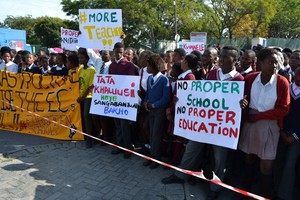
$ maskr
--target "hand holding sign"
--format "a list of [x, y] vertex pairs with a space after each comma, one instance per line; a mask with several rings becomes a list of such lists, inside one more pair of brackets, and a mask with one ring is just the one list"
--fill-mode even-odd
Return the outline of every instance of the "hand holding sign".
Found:
[[247, 98], [246, 100], [247, 96], [246, 94], [243, 99], [241, 99], [239, 103], [240, 103], [240, 107], [243, 109], [247, 107], [248, 103]]
[[86, 48], [99, 49], [112, 50], [115, 43], [122, 41], [121, 37], [124, 33], [122, 31], [122, 13], [121, 9], [79, 9], [79, 27], [81, 32], [81, 36], [79, 42], [79, 46]]

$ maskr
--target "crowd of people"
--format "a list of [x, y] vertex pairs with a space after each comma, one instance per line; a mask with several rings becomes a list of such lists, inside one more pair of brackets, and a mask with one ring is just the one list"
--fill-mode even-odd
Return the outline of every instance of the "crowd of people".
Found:
[[[243, 182], [236, 186], [251, 192], [255, 183], [259, 183], [259, 194], [265, 197], [288, 200], [293, 198], [293, 192], [296, 174], [297, 159], [300, 153], [300, 123], [298, 115], [300, 108], [300, 50], [295, 50], [275, 48], [265, 48], [259, 45], [252, 49], [246, 50], [239, 50], [232, 46], [226, 46], [221, 49], [210, 47], [206, 48], [203, 54], [197, 51], [193, 51], [187, 55], [183, 48], [178, 48], [158, 54], [146, 49], [138, 53], [134, 48], [125, 48], [123, 43], [116, 43], [112, 52], [102, 50], [100, 56], [91, 49], [79, 48], [77, 52], [53, 53], [49, 54], [41, 49], [36, 56], [27, 51], [16, 51], [5, 47], [1, 47], [1, 60], [0, 69], [15, 73], [31, 72], [45, 75], [66, 76], [70, 68], [78, 71], [80, 79], [80, 94], [76, 100], [81, 106], [81, 110], [83, 129], [85, 133], [108, 140], [128, 149], [138, 151], [159, 160], [163, 160], [181, 168], [196, 171], [201, 169], [214, 172], [222, 181], [234, 174], [243, 177]], [[175, 105], [178, 100], [176, 86], [177, 80], [207, 80], [230, 81], [245, 81], [245, 97], [239, 102], [243, 114], [238, 149], [234, 151], [220, 146], [191, 141], [173, 134], [174, 127]], [[136, 122], [128, 120], [95, 115], [89, 113], [91, 103], [94, 74], [108, 74], [140, 76], [140, 89], [138, 93], [141, 101]], [[162, 180], [163, 184], [180, 183], [186, 181], [186, 176], [178, 171]], [[207, 199], [216, 199], [222, 187], [211, 183]], [[122, 153], [125, 159], [131, 158], [131, 154], [115, 148], [111, 153], [116, 154]], [[143, 165], [152, 169], [159, 167], [158, 163], [146, 160]], [[86, 136], [86, 148], [92, 148], [96, 141]], [[196, 181], [189, 177], [188, 182], [192, 184]]]

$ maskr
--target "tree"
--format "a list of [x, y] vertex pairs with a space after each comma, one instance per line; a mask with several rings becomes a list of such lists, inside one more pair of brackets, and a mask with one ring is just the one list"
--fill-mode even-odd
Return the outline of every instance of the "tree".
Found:
[[270, 28], [269, 33], [270, 37], [292, 38], [299, 38], [300, 36], [300, 9], [300, 5], [298, 0], [280, 0], [279, 3], [280, 7], [278, 8], [277, 12], [270, 25]]
[[207, 22], [208, 26], [215, 30], [213, 33], [217, 38], [221, 38], [225, 32], [223, 31], [227, 31], [228, 36], [231, 40], [233, 36], [233, 31], [234, 27], [238, 24], [245, 15], [253, 13], [252, 12], [251, 5], [253, 1], [254, 0], [242, 0], [244, 1], [236, 0], [208, 0], [207, 3], [210, 9], [211, 14], [210, 15], [211, 20]]
[[40, 44], [43, 46], [49, 47], [60, 46], [60, 27], [78, 30], [78, 23], [70, 20], [65, 20], [58, 18], [48, 17], [46, 16], [37, 18], [33, 18], [29, 15], [23, 17], [17, 17], [9, 16], [3, 21], [2, 27], [16, 29], [25, 30], [26, 32], [27, 43], [32, 44]]
[[241, 20], [233, 29], [233, 38], [248, 38], [257, 37], [262, 37], [267, 38], [269, 33], [269, 24], [265, 23], [260, 23], [260, 25], [258, 25], [258, 22], [254, 20], [250, 14], [245, 16], [241, 19]]
[[[94, 0], [92, 5], [91, 1], [78, 0], [80, 1], [62, 0], [63, 10], [65, 12], [70, 16], [74, 16], [78, 19], [78, 9], [87, 8], [100, 8], [115, 9], [122, 8], [123, 24], [123, 29], [126, 35], [126, 45], [133, 46], [142, 42], [147, 43], [153, 48], [156, 42], [156, 41], [164, 39], [170, 40], [174, 40], [175, 32], [175, 27], [174, 6], [172, 1], [168, 0], [153, 0], [149, 1], [145, 0], [112, 0], [108, 1], [100, 0]], [[201, 31], [203, 23], [203, 14], [205, 11], [205, 7], [204, 0], [177, 0], [177, 14], [178, 32], [182, 38], [188, 38], [191, 31]]]
[[253, 13], [251, 15], [252, 20], [256, 22], [257, 23], [253, 23], [254, 26], [252, 26], [252, 35], [253, 37], [257, 37], [257, 35], [262, 36], [262, 33], [258, 31], [263, 30], [260, 28], [265, 28], [265, 30], [268, 30], [268, 27], [270, 23], [273, 19], [276, 13], [278, 13], [279, 6], [278, 1], [279, 0], [267, 0], [269, 1], [261, 0], [254, 0], [252, 6]]
[[9, 16], [4, 20], [3, 25], [4, 28], [9, 28], [22, 30], [26, 30], [26, 33], [27, 43], [37, 43], [38, 40], [37, 39], [34, 30], [34, 25], [36, 20], [30, 15], [28, 15], [24, 17], [17, 17]]
[[65, 26], [64, 25], [63, 20], [59, 18], [55, 18], [49, 17], [45, 16], [47, 17], [38, 17], [36, 20], [35, 27], [34, 25], [34, 30], [40, 41], [43, 46], [52, 47], [60, 46], [60, 28]]

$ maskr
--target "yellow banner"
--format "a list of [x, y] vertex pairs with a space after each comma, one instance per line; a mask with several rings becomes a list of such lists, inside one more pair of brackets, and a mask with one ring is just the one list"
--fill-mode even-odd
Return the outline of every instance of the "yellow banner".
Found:
[[[76, 100], [79, 96], [79, 80], [77, 71], [72, 71], [69, 76], [44, 76], [42, 75], [29, 73], [15, 74], [4, 71], [0, 71], [0, 129], [2, 129], [24, 133], [51, 138], [65, 140], [83, 140], [83, 135], [78, 133], [70, 137], [70, 129], [60, 126], [59, 124], [82, 131], [80, 109], [80, 104], [78, 104]], [[43, 119], [42, 117], [49, 119], [49, 120]], [[53, 123], [53, 121], [54, 121], [60, 124]]]

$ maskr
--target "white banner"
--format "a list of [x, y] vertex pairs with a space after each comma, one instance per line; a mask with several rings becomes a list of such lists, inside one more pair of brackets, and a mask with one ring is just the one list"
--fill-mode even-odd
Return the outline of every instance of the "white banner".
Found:
[[236, 149], [237, 147], [240, 131], [241, 115], [241, 110], [239, 102], [243, 97], [244, 89], [244, 81], [202, 81], [199, 80], [195, 81], [177, 81], [177, 96], [179, 100], [176, 104], [174, 127], [174, 134], [194, 141], [212, 144], [229, 148]]
[[205, 44], [202, 42], [180, 42], [179, 44], [179, 48], [183, 48], [186, 52], [188, 54], [189, 54], [194, 50], [196, 50], [203, 54], [205, 50]]
[[96, 74], [94, 80], [94, 85], [92, 101], [90, 109], [90, 113], [104, 116], [108, 116], [117, 118], [126, 119], [133, 121], [136, 121], [137, 111], [139, 99], [138, 93], [140, 77], [138, 76], [111, 75], [106, 75]]
[[79, 27], [81, 34], [79, 40], [79, 46], [82, 47], [95, 49], [106, 50], [113, 50], [114, 44], [121, 41], [122, 29], [122, 9], [79, 9]]
[[190, 35], [190, 42], [200, 42], [205, 44], [206, 46], [207, 36], [207, 32], [191, 32]]
[[64, 49], [72, 51], [77, 51], [77, 50], [76, 46], [78, 46], [78, 41], [79, 31], [68, 29], [66, 29], [61, 27], [61, 48]]

